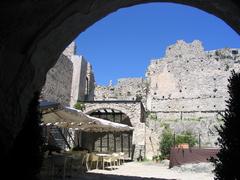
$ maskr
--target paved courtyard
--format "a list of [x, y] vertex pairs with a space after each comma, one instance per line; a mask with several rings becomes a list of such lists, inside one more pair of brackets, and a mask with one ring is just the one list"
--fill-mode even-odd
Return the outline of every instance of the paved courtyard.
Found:
[[[166, 179], [187, 180], [198, 180], [196, 179], [205, 180], [213, 180], [214, 178], [213, 174], [211, 172], [211, 166], [208, 165], [210, 164], [192, 165], [186, 165], [182, 168], [176, 167], [169, 169], [167, 165], [166, 164], [150, 162], [128, 162], [114, 170], [109, 170], [95, 169], [88, 172], [90, 174], [99, 174], [100, 176], [104, 174], [107, 175], [117, 175], [115, 179], [121, 179], [119, 178], [125, 176], [131, 179], [130, 177], [135, 177], [134, 179], [138, 179], [137, 177], [139, 177], [139, 179], [148, 179], [148, 178], [155, 179]], [[112, 178], [115, 176], [111, 176]]]

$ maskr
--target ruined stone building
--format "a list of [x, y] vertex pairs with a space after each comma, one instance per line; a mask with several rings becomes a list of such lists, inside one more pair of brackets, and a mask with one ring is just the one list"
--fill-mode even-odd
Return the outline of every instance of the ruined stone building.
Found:
[[[190, 131], [197, 136], [201, 136], [201, 140], [202, 146], [213, 147], [217, 137], [215, 126], [221, 122], [221, 114], [225, 109], [225, 102], [228, 98], [227, 88], [228, 80], [232, 70], [240, 71], [240, 50], [227, 48], [210, 51], [205, 51], [200, 41], [196, 40], [191, 43], [187, 43], [181, 40], [170, 46], [166, 50], [165, 56], [159, 59], [151, 60], [146, 72], [146, 77], [132, 78], [123, 78], [119, 79], [116, 85], [109, 84], [108, 86], [95, 85], [94, 77], [91, 65], [81, 56], [76, 55], [75, 51], [76, 47], [73, 42], [61, 55], [55, 66], [49, 71], [43, 91], [44, 98], [72, 106], [78, 101], [83, 101], [85, 105], [84, 113], [97, 117], [116, 122], [124, 123], [134, 127], [134, 132], [120, 135], [107, 134], [95, 136], [84, 135], [84, 141], [89, 144], [90, 149], [94, 150], [115, 149], [119, 148], [126, 151], [129, 156], [132, 156], [130, 151], [134, 151], [134, 158], [138, 157], [140, 153], [150, 159], [159, 149], [159, 144], [162, 131], [168, 125], [176, 134], [186, 131]], [[132, 149], [132, 144], [136, 146]]]
[[191, 43], [187, 43], [181, 40], [166, 48], [166, 55], [162, 58], [152, 60], [146, 72], [146, 78], [128, 78], [120, 79], [116, 85], [106, 86], [97, 86], [95, 90], [95, 99], [100, 100], [141, 100], [145, 107], [148, 115], [146, 122], [146, 129], [151, 131], [148, 134], [145, 129], [146, 137], [146, 146], [151, 146], [147, 142], [150, 136], [154, 139], [159, 142], [158, 136], [161, 134], [161, 130], [167, 125], [176, 133], [188, 130], [196, 134], [201, 136], [202, 146], [213, 146], [216, 139], [216, 130], [214, 126], [219, 124], [221, 118], [221, 114], [225, 109], [225, 102], [228, 98], [227, 88], [228, 80], [232, 70], [240, 71], [240, 49], [233, 49], [227, 48], [210, 51], [205, 51], [200, 41], [196, 40]]
[[200, 41], [194, 41], [189, 44], [183, 41], [177, 41], [177, 43], [167, 48], [165, 57], [158, 59], [152, 60], [146, 73], [146, 77], [148, 82], [147, 108], [151, 113], [151, 117], [155, 122], [150, 124], [155, 126], [150, 127], [153, 129], [164, 123], [168, 123], [175, 132], [178, 133], [184, 130], [189, 130], [201, 136], [203, 145], [214, 146], [214, 142], [216, 139], [216, 131], [215, 126], [218, 125], [221, 118], [221, 113], [225, 110], [226, 104], [225, 102], [228, 98], [227, 88], [228, 80], [232, 70], [239, 71], [240, 69], [240, 49], [231, 49], [227, 48], [205, 52]]
[[76, 55], [76, 46], [74, 41], [66, 48], [60, 56], [57, 62], [53, 68], [51, 68], [47, 74], [45, 85], [42, 91], [42, 95], [43, 99], [48, 99], [46, 100], [58, 102], [64, 105], [73, 107], [76, 102], [78, 101], [93, 100], [94, 96], [94, 92], [95, 82], [94, 76], [91, 64], [81, 55]]

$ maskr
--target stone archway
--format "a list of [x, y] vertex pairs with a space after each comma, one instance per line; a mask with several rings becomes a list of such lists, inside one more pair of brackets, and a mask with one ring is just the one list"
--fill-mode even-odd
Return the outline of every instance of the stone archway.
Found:
[[35, 91], [39, 91], [44, 84], [47, 71], [54, 65], [58, 57], [63, 50], [78, 34], [82, 32], [94, 23], [105, 16], [121, 8], [132, 6], [138, 4], [150, 2], [170, 2], [183, 4], [198, 8], [215, 15], [223, 20], [240, 34], [240, 6], [236, 0], [227, 1], [223, 0], [169, 0], [165, 1], [157, 0], [146, 1], [148, 0], [110, 1], [61, 1], [53, 0], [48, 2], [36, 1], [27, 2], [29, 1], [12, 3], [1, 2], [0, 10], [1, 14], [0, 19], [1, 24], [0, 37], [0, 78], [1, 87], [0, 90], [0, 143], [2, 155], [6, 154], [11, 146], [17, 134], [20, 130], [28, 109], [28, 105]]
[[145, 111], [141, 102], [129, 101], [93, 101], [91, 102], [84, 102], [85, 106], [85, 108], [84, 113], [89, 114], [96, 111], [100, 109], [111, 109], [119, 111], [127, 115], [128, 116], [133, 127], [137, 127], [138, 126], [145, 121], [145, 119], [144, 115]]
[[100, 109], [111, 109], [119, 111], [123, 113], [129, 118], [130, 122], [134, 129], [133, 132], [132, 142], [135, 146], [134, 158], [138, 158], [140, 149], [141, 149], [142, 153], [145, 153], [145, 148], [144, 150], [145, 144], [145, 133], [146, 129], [145, 124], [145, 111], [143, 106], [141, 102], [133, 101], [91, 101], [89, 102], [84, 102], [85, 108], [84, 113], [89, 114], [96, 111]]

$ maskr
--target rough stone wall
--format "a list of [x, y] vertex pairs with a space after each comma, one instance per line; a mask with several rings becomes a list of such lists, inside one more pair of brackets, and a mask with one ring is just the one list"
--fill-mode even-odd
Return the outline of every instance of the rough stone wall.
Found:
[[73, 107], [76, 103], [77, 101], [82, 100], [82, 102], [85, 98], [86, 81], [87, 65], [87, 61], [82, 57], [84, 56], [73, 55], [75, 56], [72, 56], [71, 60], [73, 64], [73, 75], [72, 82], [71, 95], [71, 99], [70, 106]]
[[94, 74], [92, 67], [90, 63], [88, 63], [87, 68], [87, 76], [88, 82], [85, 94], [86, 98], [84, 99], [90, 101], [94, 100], [95, 83], [95, 79]]
[[82, 56], [75, 55], [71, 57], [71, 61], [73, 62], [73, 77], [72, 81], [71, 98], [71, 103], [70, 103], [72, 107], [76, 104], [77, 101], [93, 100], [94, 97], [95, 81], [94, 75], [91, 64], [87, 62], [87, 60]]
[[55, 66], [49, 70], [48, 74], [47, 72], [46, 82], [42, 90], [42, 95], [43, 99], [48, 99], [46, 100], [58, 102], [66, 106], [69, 106], [70, 98], [71, 94], [71, 90], [73, 70], [73, 65], [72, 63], [66, 55], [61, 54]]
[[173, 111], [221, 111], [225, 109], [225, 101], [228, 97], [227, 88], [228, 80], [231, 70], [239, 71], [239, 65], [240, 58], [239, 54], [232, 54], [232, 49], [225, 49], [209, 52], [204, 52], [203, 48], [200, 41], [194, 41], [189, 44], [183, 41], [178, 41], [175, 45], [169, 46], [166, 51], [166, 55], [164, 58], [157, 60], [153, 60], [148, 68], [146, 75], [149, 84], [148, 103], [148, 110], [153, 111], [162, 111], [166, 112]]
[[63, 54], [69, 58], [70, 60], [73, 55], [76, 55], [76, 44], [74, 40], [73, 42], [68, 45], [67, 48], [61, 53]]
[[116, 85], [114, 86], [110, 84], [109, 86], [97, 86], [95, 90], [95, 95], [94, 99], [97, 100], [141, 100], [144, 105], [146, 104], [147, 87], [146, 80], [143, 78], [120, 78], [122, 79], [118, 79], [118, 81]]
[[73, 107], [77, 101], [89, 100], [93, 100], [94, 94], [94, 89], [95, 83], [94, 74], [92, 69], [91, 64], [86, 61], [83, 56], [76, 55], [76, 45], [73, 41], [63, 52], [59, 58], [55, 66], [48, 72], [45, 85], [42, 91], [42, 98], [51, 101], [55, 101], [60, 103], [64, 105]]
[[114, 86], [103, 86], [97, 85], [95, 88], [94, 96], [94, 100], [117, 100], [117, 98], [115, 94], [115, 90]]
[[205, 52], [200, 41], [194, 41], [189, 44], [183, 41], [177, 41], [177, 43], [171, 46], [166, 49], [166, 56], [160, 59], [152, 60], [148, 68], [146, 75], [149, 86], [149, 90], [147, 100], [147, 107], [151, 114], [148, 119], [149, 128], [160, 132], [164, 124], [169, 124], [172, 129], [177, 133], [187, 130], [191, 131], [197, 135], [201, 134], [201, 138], [203, 145], [210, 146], [214, 146], [214, 142], [216, 139], [216, 131], [214, 127], [215, 125], [219, 125], [221, 117], [220, 113], [225, 110], [225, 102], [228, 98], [227, 88], [228, 80], [232, 70], [239, 71], [240, 69], [240, 49], [223, 49]]

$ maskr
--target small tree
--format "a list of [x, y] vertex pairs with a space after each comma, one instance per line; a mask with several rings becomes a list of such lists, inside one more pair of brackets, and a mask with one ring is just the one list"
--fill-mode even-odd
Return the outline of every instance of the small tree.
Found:
[[227, 107], [223, 116], [223, 124], [217, 130], [219, 134], [218, 143], [216, 143], [220, 146], [220, 150], [217, 155], [216, 159], [212, 158], [211, 160], [215, 165], [214, 171], [216, 180], [239, 180], [240, 178], [239, 166], [240, 158], [240, 137], [239, 132], [240, 110], [240, 74], [233, 71], [232, 70], [232, 74], [229, 80], [228, 91], [230, 97], [228, 101], [226, 101]]
[[165, 128], [163, 132], [161, 141], [160, 142], [160, 146], [161, 156], [165, 158], [169, 158], [171, 147], [172, 147], [174, 143], [174, 139], [172, 131], [171, 132], [170, 128]]

